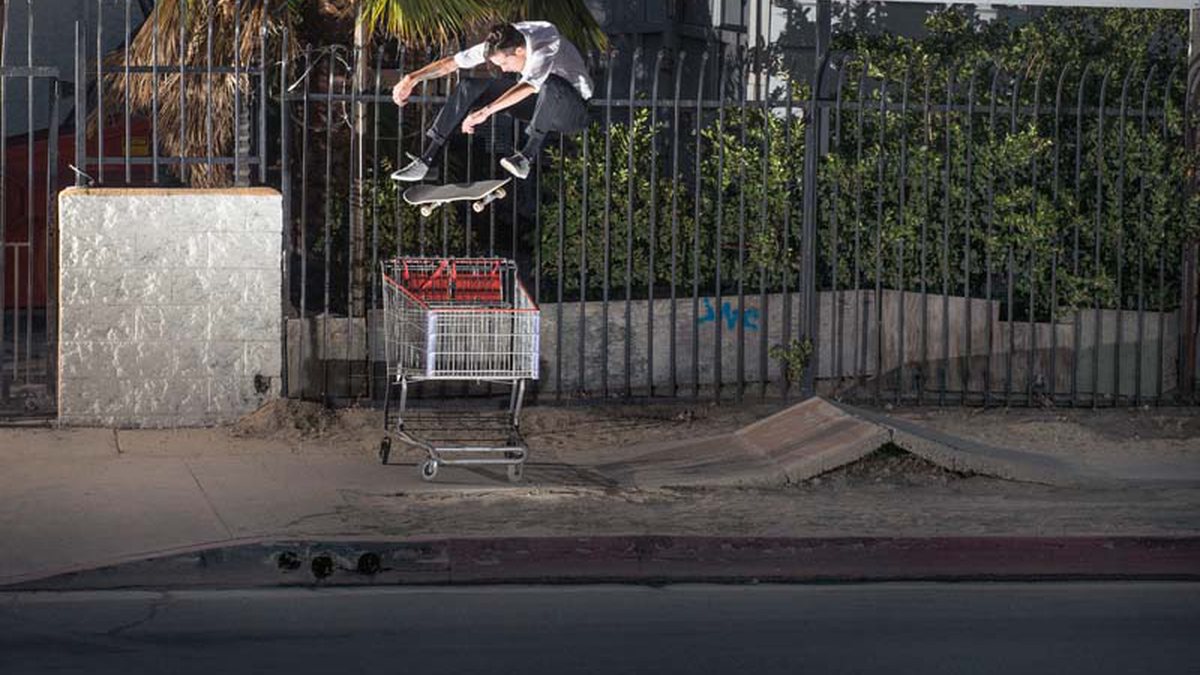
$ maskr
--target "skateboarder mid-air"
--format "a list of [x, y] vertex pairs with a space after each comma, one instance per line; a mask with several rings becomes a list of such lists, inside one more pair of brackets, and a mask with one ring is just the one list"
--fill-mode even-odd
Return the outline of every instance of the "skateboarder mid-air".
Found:
[[439, 151], [457, 128], [468, 134], [494, 114], [504, 110], [527, 123], [528, 140], [520, 151], [499, 161], [501, 166], [519, 179], [525, 179], [548, 133], [554, 131], [569, 133], [581, 130], [587, 123], [587, 101], [592, 95], [593, 85], [579, 51], [550, 22], [529, 21], [493, 26], [484, 41], [451, 57], [443, 58], [404, 76], [393, 88], [393, 99], [398, 106], [404, 106], [418, 83], [448, 75], [459, 69], [472, 69], [489, 61], [503, 72], [499, 78], [463, 78], [451, 94], [426, 134], [427, 140], [420, 156], [391, 175], [397, 181], [422, 181], [436, 161]]

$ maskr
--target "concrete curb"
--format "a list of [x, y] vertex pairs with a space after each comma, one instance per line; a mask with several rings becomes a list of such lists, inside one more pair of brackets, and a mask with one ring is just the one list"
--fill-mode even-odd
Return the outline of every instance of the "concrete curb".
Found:
[[4, 588], [9, 591], [139, 588], [214, 588], [296, 586], [633, 583], [638, 584], [705, 582], [743, 583], [780, 582], [784, 583], [991, 580], [1200, 580], [1200, 537], [977, 537], [907, 538], [903, 537], [771, 538], [615, 536], [603, 537], [481, 538], [440, 538], [390, 541], [343, 539], [317, 541], [267, 540], [172, 552], [88, 570], [13, 583]]

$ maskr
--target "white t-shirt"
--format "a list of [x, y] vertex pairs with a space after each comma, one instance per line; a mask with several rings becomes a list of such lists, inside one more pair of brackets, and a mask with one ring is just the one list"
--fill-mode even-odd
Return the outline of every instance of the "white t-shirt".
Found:
[[[525, 36], [526, 59], [524, 67], [520, 74], [520, 82], [530, 84], [535, 91], [540, 91], [542, 86], [550, 75], [558, 75], [572, 84], [584, 100], [591, 99], [593, 86], [584, 61], [578, 50], [570, 41], [563, 39], [554, 24], [542, 21], [528, 21], [513, 24], [516, 29]], [[455, 55], [454, 60], [459, 69], [473, 68], [486, 62], [486, 43], [480, 43]]]

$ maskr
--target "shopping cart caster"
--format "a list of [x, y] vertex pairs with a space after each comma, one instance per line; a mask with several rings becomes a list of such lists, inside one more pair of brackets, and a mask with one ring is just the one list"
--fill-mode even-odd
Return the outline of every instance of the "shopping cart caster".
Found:
[[391, 448], [391, 439], [386, 437], [381, 441], [378, 453], [381, 463], [385, 465], [388, 464]]
[[514, 483], [519, 482], [523, 479], [523, 464], [513, 464], [507, 466], [507, 474], [509, 481]]
[[427, 481], [432, 481], [435, 477], [438, 471], [438, 463], [433, 460], [427, 460], [421, 464], [420, 469], [421, 477]]

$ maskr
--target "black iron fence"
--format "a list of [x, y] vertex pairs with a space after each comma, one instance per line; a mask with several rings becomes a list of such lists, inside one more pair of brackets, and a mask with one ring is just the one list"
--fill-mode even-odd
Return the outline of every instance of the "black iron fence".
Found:
[[[59, 107], [64, 88], [58, 68], [36, 65], [31, 46], [22, 59], [11, 49], [0, 60], [0, 304], [0, 417], [50, 414], [53, 409], [54, 358], [50, 346], [55, 330], [56, 259], [57, 245], [55, 223], [56, 195], [62, 178], [57, 170], [59, 150]], [[25, 128], [14, 134], [9, 122], [9, 103], [19, 102], [25, 115]], [[39, 131], [32, 121], [45, 112], [48, 128]], [[24, 27], [29, 46], [33, 44], [34, 27], [32, 20]], [[5, 21], [2, 44], [9, 44], [8, 34], [15, 29]], [[38, 95], [45, 94], [46, 108], [36, 107]]]
[[[512, 199], [476, 219], [469, 209], [443, 211], [431, 221], [402, 206], [385, 175], [421, 144], [421, 137], [452, 81], [427, 84], [408, 112], [393, 107], [385, 75], [389, 62], [400, 73], [435, 56], [377, 50], [366, 86], [356, 87], [354, 54], [340, 51], [345, 78], [328, 68], [323, 82], [306, 77], [283, 104], [342, 122], [351, 142], [338, 148], [335, 128], [325, 127], [324, 157], [312, 157], [309, 134], [301, 134], [300, 176], [284, 175], [284, 188], [299, 207], [299, 314], [362, 316], [340, 329], [365, 331], [366, 348], [352, 349], [353, 337], [338, 343], [362, 366], [331, 388], [328, 367], [295, 391], [325, 395], [369, 390], [371, 311], [379, 295], [371, 277], [353, 275], [389, 255], [499, 253], [519, 260], [547, 316], [543, 396], [745, 396], [817, 391], [879, 402], [1109, 405], [1192, 401], [1196, 372], [1194, 270], [1197, 212], [1189, 182], [1193, 163], [1188, 86], [1182, 65], [1102, 74], [1080, 65], [1008, 71], [992, 65], [880, 74], [862, 56], [834, 55], [813, 78], [763, 77], [758, 55], [715, 48], [699, 54], [613, 54], [594, 60], [597, 89], [591, 129], [550, 144], [535, 172]], [[516, 145], [520, 126], [504, 118], [445, 149], [439, 179], [451, 182], [496, 175], [496, 155]], [[339, 53], [308, 53], [297, 69], [310, 74]], [[340, 150], [352, 172], [344, 190], [334, 183]], [[687, 58], [700, 59], [699, 74], [682, 78]], [[311, 181], [315, 166], [325, 168], [324, 186]], [[324, 196], [320, 213], [310, 206], [313, 193]]]
[[[194, 2], [201, 21], [126, 26], [124, 47], [105, 53], [103, 30], [81, 24], [76, 31], [76, 82], [73, 148], [77, 185], [267, 183], [284, 194], [287, 392], [331, 401], [382, 396], [379, 263], [401, 255], [497, 255], [516, 259], [544, 312], [542, 399], [614, 396], [783, 397], [819, 392], [856, 400], [950, 404], [1163, 404], [1193, 402], [1196, 378], [1196, 223], [1192, 105], [1197, 70], [1178, 63], [1102, 74], [1084, 64], [1011, 68], [974, 64], [892, 72], [856, 54], [832, 54], [812, 73], [772, 73], [776, 46], [746, 51], [715, 43], [695, 52], [615, 52], [590, 58], [596, 87], [589, 130], [549, 140], [531, 176], [482, 213], [447, 207], [426, 218], [404, 203], [388, 174], [421, 148], [422, 135], [458, 77], [424, 83], [403, 110], [392, 104], [390, 90], [397, 77], [440, 55], [399, 45], [305, 47], [259, 18], [244, 30], [235, 11], [232, 44], [213, 38], [223, 18]], [[456, 182], [503, 175], [497, 160], [521, 145], [522, 124], [502, 114], [444, 147], [435, 180]], [[52, 340], [52, 298], [45, 302], [46, 341]], [[97, 16], [128, 2], [96, 0]], [[53, 219], [47, 224], [47, 253], [53, 250]]]

